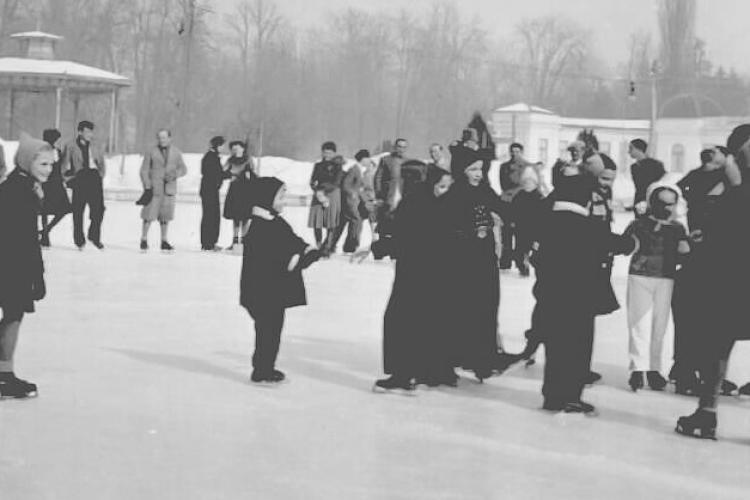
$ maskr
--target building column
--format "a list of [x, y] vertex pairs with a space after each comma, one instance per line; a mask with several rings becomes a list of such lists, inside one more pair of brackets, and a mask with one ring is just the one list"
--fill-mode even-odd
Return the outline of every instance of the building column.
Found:
[[76, 93], [75, 95], [74, 93], [73, 104], [73, 127], [77, 127], [79, 119], [79, 117], [80, 93]]
[[109, 153], [112, 154], [117, 150], [117, 118], [118, 96], [118, 90], [114, 89], [111, 94], [110, 111], [109, 131], [107, 148]]
[[62, 104], [63, 91], [62, 87], [57, 86], [55, 92], [56, 96], [55, 117], [55, 128], [59, 130], [61, 126]]
[[14, 125], [15, 99], [15, 89], [11, 88], [8, 94], [8, 101], [7, 131], [7, 135], [6, 140], [13, 140]]

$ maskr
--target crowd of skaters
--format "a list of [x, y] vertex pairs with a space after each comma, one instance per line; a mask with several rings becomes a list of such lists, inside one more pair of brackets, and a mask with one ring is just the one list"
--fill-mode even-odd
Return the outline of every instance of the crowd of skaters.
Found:
[[[224, 180], [231, 179], [222, 217], [233, 221], [232, 246], [244, 243], [240, 301], [252, 317], [257, 334], [251, 381], [276, 384], [286, 377], [275, 367], [286, 308], [306, 304], [302, 271], [317, 260], [331, 256], [345, 230], [344, 252], [356, 253], [365, 221], [371, 226], [373, 243], [366, 252], [395, 260], [395, 280], [384, 318], [384, 378], [374, 384], [379, 390], [413, 390], [416, 384], [457, 386], [457, 367], [472, 371], [480, 382], [523, 360], [531, 361], [540, 343], [546, 347], [543, 409], [590, 414], [596, 409], [581, 398], [585, 386], [602, 377], [591, 369], [595, 317], [620, 308], [611, 284], [613, 257], [631, 253], [627, 294], [631, 389], [663, 390], [668, 385], [661, 362], [669, 313], [674, 310], [675, 334], [674, 364], [670, 373], [678, 393], [700, 396], [697, 412], [678, 421], [678, 433], [715, 438], [717, 395], [738, 389], [724, 378], [734, 341], [747, 338], [740, 292], [749, 275], [746, 255], [750, 242], [742, 217], [750, 201], [745, 181], [750, 165], [750, 124], [733, 130], [726, 147], [717, 146], [701, 152], [701, 165], [676, 184], [664, 182], [665, 166], [647, 155], [648, 145], [639, 138], [631, 142], [635, 219], [622, 234], [612, 233], [612, 187], [618, 166], [599, 149], [594, 131], [584, 131], [552, 168], [552, 187], [545, 186], [540, 165], [525, 160], [521, 143], [509, 146], [510, 160], [500, 165], [500, 193], [493, 191], [487, 174], [495, 152], [478, 146], [476, 130], [468, 129], [450, 147], [449, 163], [440, 144], [430, 146], [431, 162], [407, 159], [408, 141], [397, 138], [393, 150], [376, 164], [367, 149], [356, 152], [354, 165], [347, 170], [334, 142], [324, 142], [310, 182], [313, 193], [308, 222], [317, 243], [309, 246], [282, 217], [286, 188], [279, 178], [260, 177], [243, 141], [231, 141], [228, 161], [219, 160], [224, 137], [214, 137], [202, 162], [202, 197], [201, 248], [216, 251], [221, 212], [218, 194]], [[82, 121], [74, 140], [58, 150], [59, 131], [44, 130], [43, 140], [21, 137], [13, 171], [0, 185], [0, 277], [0, 307], [0, 396], [25, 397], [37, 394], [36, 385], [16, 377], [12, 360], [22, 319], [46, 294], [41, 248], [50, 244], [50, 232], [67, 213], [73, 212], [75, 245], [82, 250], [87, 241], [102, 250], [101, 227], [105, 209], [102, 188], [106, 165], [92, 142], [94, 123]], [[172, 251], [167, 228], [174, 216], [177, 179], [188, 172], [180, 151], [172, 145], [170, 131], [159, 130], [156, 145], [144, 155], [140, 173], [143, 185], [141, 250], [148, 250], [148, 230], [155, 220], [161, 225], [161, 250]], [[535, 306], [523, 353], [506, 353], [498, 336], [499, 269], [508, 269], [514, 263], [524, 277], [535, 267]], [[688, 230], [678, 221], [677, 207], [683, 195], [688, 201]], [[89, 231], [84, 235], [83, 213], [89, 207]]]

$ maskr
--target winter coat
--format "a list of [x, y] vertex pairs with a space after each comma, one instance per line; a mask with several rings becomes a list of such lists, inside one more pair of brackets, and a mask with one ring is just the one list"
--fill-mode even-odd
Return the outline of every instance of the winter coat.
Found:
[[207, 196], [218, 196], [217, 192], [220, 188], [225, 179], [229, 178], [231, 174], [223, 169], [218, 151], [210, 150], [203, 157], [201, 161], [201, 173], [202, 175], [200, 189], [200, 194], [202, 197]]
[[243, 241], [243, 259], [240, 284], [240, 304], [254, 316], [258, 313], [306, 305], [306, 291], [300, 270], [288, 271], [288, 265], [294, 256], [303, 254], [308, 245], [294, 233], [290, 225], [281, 216], [265, 213], [261, 215], [256, 215]]
[[33, 302], [38, 299], [37, 295], [44, 282], [44, 268], [37, 230], [37, 220], [41, 205], [39, 197], [35, 192], [35, 180], [27, 173], [16, 168], [0, 186], [0, 307], [18, 307], [27, 312], [34, 312]]
[[63, 175], [69, 177], [73, 175], [78, 176], [79, 173], [90, 168], [97, 170], [101, 178], [104, 178], [106, 171], [106, 165], [103, 156], [102, 151], [91, 142], [86, 146], [89, 151], [89, 165], [84, 165], [84, 156], [79, 143], [78, 138], [66, 144], [63, 150], [63, 156], [62, 167]]
[[[342, 168], [335, 162], [331, 161], [321, 160], [314, 165], [311, 177], [310, 184], [311, 189], [315, 192], [321, 190], [327, 194], [335, 190], [340, 189], [344, 174]], [[314, 196], [311, 204], [321, 204]]]
[[666, 172], [663, 164], [659, 161], [655, 159], [647, 157], [642, 160], [638, 161], [631, 166], [631, 173], [635, 189], [634, 205], [646, 200], [646, 193], [649, 186], [655, 182], [663, 178]]
[[159, 147], [155, 146], [148, 152], [144, 156], [140, 171], [140, 175], [144, 189], [153, 189], [153, 196], [168, 195], [177, 195], [177, 178], [187, 175], [187, 169], [181, 151], [173, 146], [169, 146], [166, 161]]
[[391, 153], [380, 160], [374, 179], [375, 196], [379, 200], [387, 207], [391, 210], [395, 208], [395, 203], [396, 193], [401, 194], [401, 165], [405, 162], [404, 158], [399, 156], [394, 153]]
[[449, 234], [445, 221], [447, 204], [444, 196], [436, 199], [427, 186], [421, 186], [400, 203], [394, 214], [391, 233], [373, 244], [373, 252], [381, 256], [387, 254], [396, 259], [395, 276], [391, 294], [384, 317], [383, 344], [384, 372], [388, 374], [419, 377], [442, 372], [456, 365], [456, 332], [449, 327], [450, 311], [451, 281], [442, 272], [449, 262], [450, 252], [448, 244]]
[[361, 204], [364, 203], [362, 196], [362, 191], [364, 188], [364, 181], [361, 167], [358, 165], [354, 165], [345, 173], [342, 185], [342, 216], [348, 220], [360, 220], [362, 217]]

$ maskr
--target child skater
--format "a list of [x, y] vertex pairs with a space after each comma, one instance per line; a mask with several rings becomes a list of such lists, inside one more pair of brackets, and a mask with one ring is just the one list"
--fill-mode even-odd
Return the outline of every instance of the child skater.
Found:
[[543, 409], [557, 412], [593, 414], [596, 408], [581, 399], [590, 372], [592, 336], [599, 282], [600, 257], [604, 248], [616, 253], [631, 253], [635, 245], [633, 238], [603, 232], [589, 216], [588, 206], [591, 200], [591, 179], [584, 175], [559, 178], [555, 190], [552, 211], [547, 217], [539, 238], [539, 249], [535, 257], [536, 279], [534, 292], [537, 302], [534, 313], [534, 333], [536, 338], [545, 344], [546, 359], [542, 392], [544, 397]]
[[540, 178], [535, 168], [530, 166], [523, 170], [521, 177], [521, 189], [513, 198], [511, 202], [515, 216], [513, 223], [515, 227], [517, 256], [516, 260], [521, 276], [526, 277], [530, 276], [529, 258], [535, 238], [535, 234], [538, 228], [539, 221], [545, 206], [544, 196], [540, 188]]
[[449, 172], [440, 170], [428, 173], [427, 182], [417, 187], [409, 197], [405, 197], [394, 213], [390, 232], [372, 244], [371, 249], [377, 259], [388, 255], [396, 261], [395, 274], [391, 295], [385, 312], [383, 326], [383, 349], [384, 371], [390, 377], [376, 381], [374, 390], [412, 390], [414, 386], [412, 380], [432, 386], [455, 386], [457, 382], [453, 358], [454, 346], [449, 335], [455, 333], [445, 326], [448, 312], [448, 288], [450, 284], [442, 272], [448, 257], [447, 246], [448, 232], [444, 226], [445, 214], [444, 195], [451, 186], [452, 178]]
[[231, 141], [230, 148], [232, 155], [228, 158], [225, 168], [231, 176], [231, 180], [225, 200], [224, 213], [224, 218], [233, 221], [233, 237], [232, 244], [227, 249], [231, 251], [240, 243], [241, 235], [245, 234], [251, 215], [251, 185], [257, 177], [253, 160], [247, 155], [246, 146], [242, 141]]
[[290, 226], [280, 215], [283, 209], [286, 190], [284, 183], [275, 177], [262, 177], [255, 180], [252, 192], [254, 203], [252, 210], [253, 221], [244, 239], [243, 258], [240, 286], [240, 304], [247, 310], [254, 321], [256, 334], [255, 351], [252, 359], [253, 367], [251, 381], [255, 383], [278, 383], [285, 379], [285, 374], [275, 368], [286, 309], [292, 307], [306, 305], [306, 294], [301, 271], [317, 260], [320, 253], [296, 235]]
[[42, 185], [49, 178], [56, 160], [54, 147], [43, 141], [22, 136], [15, 158], [16, 168], [0, 186], [0, 306], [2, 313], [0, 324], [0, 398], [23, 398], [37, 395], [37, 385], [17, 378], [14, 372], [14, 354], [24, 314], [34, 312], [34, 302], [43, 299], [46, 294], [43, 260], [37, 230], [37, 222], [43, 195]]
[[675, 220], [675, 209], [680, 198], [680, 191], [677, 186], [654, 182], [649, 188], [647, 194], [647, 211], [644, 217], [638, 218], [628, 226], [625, 233], [637, 238], [638, 246], [631, 259], [628, 281], [627, 298], [631, 374], [629, 384], [632, 390], [636, 391], [644, 387], [644, 373], [650, 389], [662, 391], [668, 383], [661, 373], [664, 339], [670, 316], [673, 287], [679, 256], [690, 252], [685, 226]]

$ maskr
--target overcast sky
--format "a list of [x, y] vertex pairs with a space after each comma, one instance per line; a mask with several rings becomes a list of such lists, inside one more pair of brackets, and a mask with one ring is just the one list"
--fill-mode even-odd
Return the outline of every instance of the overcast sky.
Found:
[[[518, 19], [556, 13], [563, 13], [586, 25], [591, 29], [599, 55], [603, 60], [613, 62], [624, 62], [627, 57], [627, 43], [630, 34], [640, 29], [652, 31], [656, 39], [658, 0], [457, 0], [458, 4], [468, 17], [479, 14], [487, 30], [503, 36], [503, 32], [511, 29]], [[750, 28], [747, 21], [750, 17], [750, 0], [698, 0], [697, 34], [706, 41], [708, 56], [717, 65], [732, 66], [741, 72], [750, 75]], [[275, 0], [282, 12], [298, 26], [303, 26], [313, 23], [325, 23], [330, 12], [352, 6], [373, 10], [399, 10], [403, 8], [415, 12], [426, 12], [433, 0]], [[217, 0], [228, 10], [235, 0]]]

